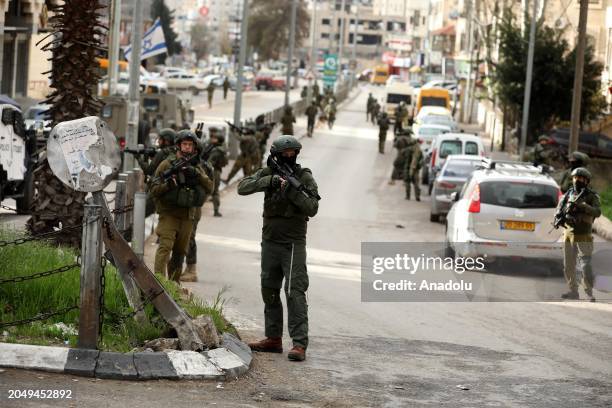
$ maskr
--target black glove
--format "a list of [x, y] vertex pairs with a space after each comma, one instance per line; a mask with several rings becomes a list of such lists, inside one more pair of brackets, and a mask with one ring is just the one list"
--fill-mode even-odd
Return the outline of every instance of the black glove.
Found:
[[182, 169], [184, 175], [186, 179], [193, 179], [197, 177], [198, 175], [198, 173], [195, 167], [191, 166], [190, 166]]
[[282, 180], [280, 176], [278, 175], [273, 175], [271, 179], [270, 184], [271, 188], [274, 190], [280, 189], [282, 184]]

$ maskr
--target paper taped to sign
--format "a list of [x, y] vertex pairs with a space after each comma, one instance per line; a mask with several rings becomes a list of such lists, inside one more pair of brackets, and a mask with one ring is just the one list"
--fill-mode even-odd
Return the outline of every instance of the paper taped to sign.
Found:
[[63, 182], [75, 190], [86, 192], [98, 191], [104, 188], [118, 171], [120, 166], [120, 158], [119, 147], [113, 134], [108, 125], [97, 117], [86, 117], [84, 118], [60, 123], [54, 127], [48, 140], [47, 150], [50, 167], [56, 176]]

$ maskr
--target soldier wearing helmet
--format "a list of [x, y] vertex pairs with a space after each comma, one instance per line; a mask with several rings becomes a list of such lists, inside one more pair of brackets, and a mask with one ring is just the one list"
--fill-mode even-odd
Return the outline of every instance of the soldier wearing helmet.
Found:
[[561, 178], [560, 186], [563, 193], [567, 192], [572, 185], [572, 178], [571, 174], [574, 169], [581, 167], [587, 168], [590, 159], [588, 155], [579, 151], [575, 151], [570, 154], [568, 158], [569, 162], [569, 168], [564, 171]]
[[[308, 345], [308, 323], [306, 293], [309, 283], [306, 265], [306, 233], [308, 220], [317, 214], [320, 198], [317, 191], [317, 185], [310, 170], [302, 167], [296, 162], [302, 146], [293, 136], [283, 135], [273, 142], [270, 150], [269, 165], [246, 177], [239, 183], [238, 192], [242, 196], [264, 191], [264, 197], [261, 264], [261, 290], [264, 303], [265, 329], [265, 339], [248, 344], [253, 351], [282, 353], [283, 311], [280, 293], [283, 282], [288, 311], [288, 329], [294, 346], [288, 354], [289, 360], [300, 361], [305, 360], [305, 352]], [[273, 160], [293, 172], [293, 176], [305, 187], [308, 193], [298, 189], [273, 166]]]
[[294, 131], [293, 124], [297, 122], [291, 106], [286, 106], [283, 115], [280, 120], [282, 127], [281, 131], [283, 135], [293, 135]]
[[404, 121], [407, 119], [408, 115], [408, 111], [406, 105], [404, 101], [401, 101], [398, 106], [395, 113], [394, 134], [398, 134], [402, 132], [403, 128]]
[[252, 175], [258, 167], [261, 160], [261, 154], [259, 141], [257, 139], [254, 129], [250, 128], [247, 133], [241, 134], [235, 131], [234, 135], [239, 141], [240, 153], [236, 159], [227, 177], [224, 181], [225, 184], [229, 184], [232, 178], [242, 169], [244, 176]]
[[403, 180], [404, 169], [405, 165], [406, 151], [404, 150], [412, 145], [410, 132], [405, 130], [395, 138], [393, 143], [393, 147], [397, 149], [397, 154], [395, 159], [393, 163], [393, 169], [390, 182], [389, 180], [389, 185], [394, 185], [396, 180]]
[[[601, 215], [599, 195], [588, 187], [592, 177], [590, 172], [585, 167], [578, 167], [571, 172], [572, 185], [559, 201], [555, 217], [564, 219], [563, 225], [564, 229], [564, 275], [570, 291], [560, 296], [564, 299], [579, 299], [578, 287], [579, 283], [576, 278], [576, 265], [577, 261], [582, 264], [583, 285], [586, 296], [594, 303], [595, 299], [593, 295], [593, 274], [591, 264], [591, 257], [593, 250], [593, 243], [592, 226], [595, 218]], [[564, 218], [560, 214], [565, 214]]]
[[219, 189], [221, 178], [222, 169], [228, 164], [227, 152], [225, 148], [225, 137], [221, 129], [210, 127], [209, 132], [210, 138], [209, 143], [214, 146], [211, 151], [208, 159], [214, 170], [214, 178], [213, 176], [214, 186], [212, 196], [212, 200], [215, 217], [221, 217], [222, 215], [219, 210], [220, 208], [220, 198]]
[[534, 146], [534, 165], [538, 166], [544, 164], [549, 165], [552, 157], [552, 152], [550, 148], [551, 138], [545, 135], [541, 135], [538, 139], [538, 143]]
[[382, 112], [378, 120], [379, 132], [378, 138], [379, 140], [378, 148], [380, 154], [384, 154], [385, 143], [386, 141], [387, 132], [390, 126], [390, 121], [386, 112]]
[[158, 145], [159, 149], [150, 161], [148, 161], [148, 157], [141, 155], [137, 155], [137, 160], [143, 172], [147, 176], [151, 176], [155, 171], [161, 162], [169, 155], [176, 151], [175, 142], [176, 132], [170, 128], [165, 128], [160, 131], [158, 139]]
[[155, 272], [161, 275], [165, 275], [179, 283], [181, 272], [181, 264], [173, 262], [169, 264], [171, 252], [175, 258], [182, 260], [187, 251], [189, 240], [193, 227], [193, 223], [197, 215], [197, 210], [202, 206], [206, 196], [212, 191], [213, 183], [199, 163], [184, 165], [165, 180], [161, 176], [167, 170], [174, 167], [184, 159], [189, 159], [198, 154], [198, 137], [190, 130], [182, 130], [177, 133], [176, 142], [177, 149], [175, 154], [169, 155], [158, 167], [155, 172], [155, 177], [150, 186], [150, 194], [154, 200], [159, 219], [156, 232], [159, 237], [159, 246], [156, 253], [154, 268]]

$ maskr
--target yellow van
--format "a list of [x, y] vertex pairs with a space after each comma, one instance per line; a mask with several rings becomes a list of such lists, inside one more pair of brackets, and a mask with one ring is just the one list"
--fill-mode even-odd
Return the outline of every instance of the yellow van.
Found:
[[423, 106], [436, 106], [443, 107], [449, 110], [451, 109], [450, 104], [450, 93], [447, 89], [441, 88], [421, 88], [417, 100], [415, 116]]
[[374, 68], [373, 73], [371, 78], [371, 82], [372, 84], [381, 85], [385, 85], [387, 80], [389, 76], [389, 67], [386, 65], [381, 65]]

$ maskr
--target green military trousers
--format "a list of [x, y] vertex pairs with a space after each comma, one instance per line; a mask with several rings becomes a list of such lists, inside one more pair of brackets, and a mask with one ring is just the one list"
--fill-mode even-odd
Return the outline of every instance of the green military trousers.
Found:
[[591, 263], [591, 258], [593, 250], [593, 238], [591, 234], [576, 234], [566, 230], [563, 237], [564, 243], [564, 273], [566, 281], [570, 290], [574, 292], [578, 290], [578, 282], [576, 278], [576, 265], [577, 261], [581, 264], [582, 270], [584, 290], [588, 293], [592, 292], [594, 278]]
[[262, 249], [261, 258], [261, 285], [262, 297], [264, 302], [265, 332], [266, 337], [282, 337], [283, 329], [283, 308], [280, 296], [280, 290], [283, 285], [283, 279], [288, 312], [288, 330], [294, 346], [300, 346], [306, 349], [308, 345], [308, 309], [306, 294], [309, 284], [306, 263], [306, 247], [304, 243], [289, 244], [281, 244], [264, 240], [261, 244]]
[[384, 154], [384, 150], [386, 139], [387, 134], [387, 130], [379, 130], [379, 136], [378, 134], [379, 144], [379, 153]]
[[420, 201], [420, 187], [419, 174], [418, 170], [408, 175], [404, 174], [404, 180], [406, 192], [406, 198], [410, 200], [411, 194], [411, 184], [414, 188], [415, 194], [415, 198]]
[[166, 270], [168, 267], [167, 276], [175, 281], [179, 280], [181, 269], [168, 268], [171, 252], [182, 258], [186, 254], [193, 225], [193, 220], [186, 218], [179, 218], [166, 214], [160, 214], [156, 232], [159, 237], [159, 245], [155, 257], [154, 268], [154, 272], [166, 277]]

